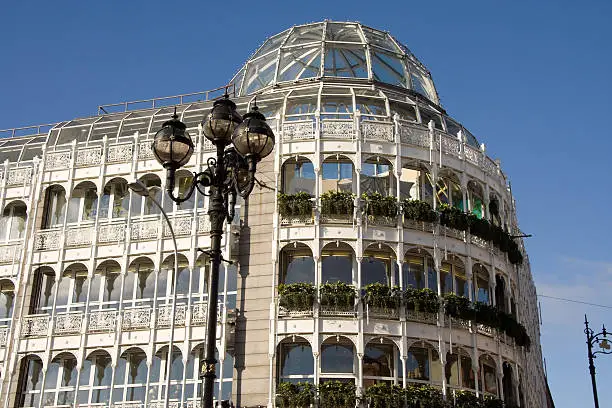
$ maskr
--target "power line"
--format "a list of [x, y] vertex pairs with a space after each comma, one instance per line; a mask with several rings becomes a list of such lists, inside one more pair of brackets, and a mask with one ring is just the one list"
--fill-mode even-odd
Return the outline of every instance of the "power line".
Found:
[[610, 309], [612, 309], [612, 306], [598, 304], [582, 301], [564, 298], [559, 297], [549, 296], [540, 294], [536, 295], [539, 297], [552, 299], [562, 301], [581, 304], [598, 307]]

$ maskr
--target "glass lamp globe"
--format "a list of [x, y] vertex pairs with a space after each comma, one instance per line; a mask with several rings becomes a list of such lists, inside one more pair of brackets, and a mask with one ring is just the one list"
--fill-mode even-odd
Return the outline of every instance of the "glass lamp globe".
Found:
[[185, 165], [189, 160], [194, 150], [194, 144], [186, 129], [186, 125], [177, 118], [176, 110], [171, 120], [165, 122], [155, 136], [152, 145], [152, 150], [155, 157], [160, 164], [165, 168], [177, 169]]
[[237, 113], [235, 103], [231, 101], [227, 94], [223, 98], [215, 101], [212, 109], [206, 118], [202, 121], [203, 133], [209, 140], [216, 144], [228, 145], [231, 141], [231, 137], [235, 129], [242, 121], [242, 117]]
[[259, 112], [257, 106], [254, 106], [251, 111], [244, 116], [244, 120], [235, 130], [232, 137], [232, 141], [237, 152], [244, 157], [252, 156], [259, 160], [269, 155], [273, 150], [275, 142], [275, 137], [273, 131], [267, 123], [264, 115]]

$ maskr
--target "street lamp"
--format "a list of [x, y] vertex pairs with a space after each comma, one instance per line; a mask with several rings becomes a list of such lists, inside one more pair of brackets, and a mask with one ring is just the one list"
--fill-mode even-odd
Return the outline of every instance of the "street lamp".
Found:
[[[205, 365], [202, 370], [201, 377], [204, 381], [202, 404], [204, 408], [213, 408], [213, 391], [215, 375], [215, 351], [217, 316], [218, 280], [219, 268], [221, 260], [221, 241], [225, 219], [229, 222], [233, 219], [237, 195], [247, 199], [253, 188], [257, 163], [273, 151], [275, 140], [273, 132], [266, 122], [265, 116], [258, 111], [255, 103], [250, 112], [241, 117], [236, 110], [236, 105], [226, 95], [214, 102], [212, 110], [202, 122], [204, 136], [211, 141], [216, 148], [216, 158], [212, 157], [207, 160], [207, 167], [204, 171], [194, 174], [191, 186], [181, 198], [174, 195], [175, 171], [187, 163], [193, 152], [194, 146], [184, 124], [179, 120], [175, 112], [171, 120], [165, 122], [155, 136], [152, 146], [153, 154], [166, 170], [166, 191], [171, 200], [179, 204], [189, 199], [196, 188], [203, 194], [211, 196], [209, 208], [211, 247], [209, 253], [211, 260], [211, 273], [208, 288], [208, 302], [206, 328]], [[208, 195], [204, 190], [207, 186], [209, 190]]]
[[[598, 396], [596, 384], [594, 360], [596, 358], [596, 354], [612, 354], [612, 349], [607, 337], [610, 333], [606, 331], [605, 324], [603, 327], [602, 332], [595, 334], [593, 330], [589, 328], [587, 317], [585, 313], [585, 329], [584, 331], [587, 337], [588, 356], [589, 364], [589, 369], [591, 377], [593, 393], [594, 403], [595, 408], [599, 408]], [[593, 347], [596, 343], [601, 350], [593, 351]]]
[[172, 291], [173, 295], [172, 308], [170, 319], [170, 333], [169, 346], [167, 360], [166, 378], [167, 382], [165, 390], [165, 395], [166, 407], [168, 407], [169, 392], [170, 384], [172, 359], [173, 351], [174, 333], [176, 305], [176, 281], [179, 273], [178, 268], [178, 249], [172, 225], [167, 214], [160, 203], [155, 198], [146, 185], [140, 181], [138, 180], [128, 184], [128, 186], [131, 190], [142, 197], [150, 199], [153, 203], [160, 211], [166, 222], [172, 239], [174, 251], [174, 264], [172, 280]]

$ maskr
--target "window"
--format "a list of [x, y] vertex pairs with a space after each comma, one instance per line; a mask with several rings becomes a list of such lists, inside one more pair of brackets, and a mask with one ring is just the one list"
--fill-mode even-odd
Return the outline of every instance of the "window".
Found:
[[283, 192], [287, 194], [294, 194], [300, 192], [306, 192], [310, 194], [314, 194], [316, 181], [313, 164], [308, 159], [302, 158], [290, 159], [283, 164], [282, 178], [283, 176]]
[[[186, 372], [185, 400], [193, 401], [194, 400], [199, 401], [201, 397], [202, 393], [201, 387], [202, 383], [199, 377], [201, 371], [204, 364], [204, 346], [198, 346], [190, 353], [187, 359]], [[219, 362], [215, 367], [215, 385], [213, 391], [213, 397], [216, 401], [220, 398], [223, 400], [230, 400], [232, 392], [232, 383], [234, 360], [231, 354], [227, 353], [222, 361], [215, 350], [215, 359]]]
[[353, 260], [354, 258], [352, 249], [348, 244], [342, 243], [335, 244], [333, 243], [325, 246], [322, 252], [322, 274], [321, 281], [322, 283], [333, 282], [343, 282], [350, 285], [353, 284]]
[[[131, 213], [132, 216], [140, 216], [156, 214], [160, 214], [159, 208], [154, 203], [153, 199], [148, 197], [144, 198], [136, 193], [132, 194]], [[146, 187], [150, 189], [151, 194], [158, 203], [162, 204], [162, 200], [161, 181], [158, 176], [151, 174], [147, 174], [139, 179]]]
[[19, 383], [18, 407], [38, 407], [41, 400], [40, 391], [41, 393], [43, 374], [43, 362], [36, 356], [31, 355], [23, 357], [21, 361]]
[[73, 223], [81, 221], [91, 221], [95, 220], [96, 216], [98, 195], [97, 195], [96, 186], [91, 182], [84, 182], [77, 185], [73, 191], [68, 206], [68, 211], [67, 220], [69, 223]]
[[470, 357], [464, 354], [452, 354], [448, 351], [445, 368], [445, 375], [448, 385], [455, 386], [466, 388], [473, 389], [475, 388], [475, 379]]
[[147, 380], [148, 370], [146, 362], [146, 354], [140, 348], [132, 348], [127, 350], [122, 354], [117, 363], [115, 374], [113, 394], [111, 398], [113, 403], [123, 401], [145, 401], [145, 387]]
[[481, 219], [484, 217], [484, 202], [482, 188], [479, 184], [473, 181], [468, 181], [468, 191], [470, 207], [470, 212], [476, 216]]
[[27, 215], [27, 208], [24, 202], [19, 201], [15, 201], [6, 206], [0, 218], [0, 242], [23, 238], [25, 234], [26, 221]]
[[91, 280], [90, 298], [89, 300], [91, 309], [112, 308], [117, 308], [121, 292], [121, 277], [120, 273], [121, 269], [120, 264], [113, 260], [108, 260], [103, 262], [97, 267], [94, 275]]
[[[406, 167], [402, 167], [400, 177], [400, 199], [421, 200], [427, 201], [426, 199], [424, 187], [428, 179], [427, 173], [422, 170]], [[429, 198], [431, 198], [432, 189], [430, 184], [429, 186]]]
[[[176, 279], [177, 299], [177, 303], [187, 303], [187, 298], [189, 294], [190, 277], [191, 272], [187, 258], [183, 255], [179, 253], [178, 260], [178, 274]], [[158, 279], [158, 297], [168, 299], [172, 298], [173, 289], [174, 290], [171, 278], [166, 284], [165, 280], [168, 276], [172, 276], [175, 265], [174, 256], [170, 254], [162, 264], [162, 269], [160, 272], [160, 276]]]
[[328, 191], [342, 191], [353, 192], [353, 163], [347, 158], [340, 156], [326, 159], [322, 166], [322, 192], [324, 193]]
[[364, 388], [368, 387], [382, 381], [397, 383], [397, 367], [396, 363], [398, 358], [398, 351], [394, 344], [389, 341], [383, 341], [383, 343], [378, 343], [378, 341], [372, 341], [365, 347], [363, 361], [363, 366]]
[[312, 283], [314, 284], [315, 280], [315, 265], [310, 248], [304, 244], [298, 244], [294, 245], [290, 244], [281, 251], [281, 263], [280, 274], [281, 274], [279, 282], [287, 284], [303, 282]]
[[55, 309], [59, 312], [84, 310], [88, 289], [87, 268], [82, 264], [71, 264], [64, 272], [58, 284]]
[[88, 356], [83, 363], [79, 381], [79, 390], [76, 403], [86, 405], [89, 403], [107, 403], [110, 399], [110, 389], [112, 377], [112, 372], [111, 357], [107, 352], [101, 351], [96, 351]]
[[[165, 389], [167, 382], [168, 350], [168, 346], [164, 346], [156, 353], [151, 366], [150, 377], [149, 379], [150, 383], [148, 394], [149, 401], [156, 401], [165, 399]], [[182, 392], [182, 383], [184, 366], [181, 351], [174, 345], [172, 354], [171, 352], [170, 371], [170, 386], [168, 396], [170, 400], [180, 400]]]
[[498, 393], [498, 385], [497, 380], [496, 367], [495, 363], [491, 357], [487, 356], [483, 356], [480, 360], [480, 366], [479, 379], [480, 389], [487, 393], [495, 395], [499, 394]]
[[280, 381], [300, 382], [307, 381], [313, 382], [314, 378], [314, 359], [310, 344], [304, 340], [300, 340], [290, 343], [281, 343], [279, 346], [278, 371], [278, 377]]
[[14, 303], [14, 287], [13, 283], [9, 280], [0, 280], [0, 326], [4, 326], [9, 324], [12, 315]]
[[475, 293], [474, 300], [482, 303], [491, 304], [490, 291], [489, 278], [489, 274], [485, 267], [480, 264], [475, 264], [473, 268], [474, 283]]
[[413, 380], [428, 381], [441, 382], [442, 378], [441, 373], [441, 364], [438, 353], [434, 348], [421, 344], [421, 347], [413, 346], [409, 348], [407, 359], [407, 378]]
[[[182, 198], [186, 196], [190, 189], [193, 178], [193, 174], [185, 170], [180, 170], [176, 172], [175, 179], [175, 187], [173, 193], [175, 197]], [[168, 213], [185, 210], [193, 210], [194, 206], [196, 202], [197, 190], [194, 190], [192, 195], [187, 200], [180, 204], [174, 203], [168, 196], [164, 197], [164, 210]]]
[[395, 184], [392, 172], [392, 164], [387, 160], [376, 157], [368, 159], [362, 163], [362, 168], [360, 174], [361, 193], [368, 194], [378, 193], [384, 196], [395, 196]]
[[43, 406], [72, 405], [75, 397], [75, 390], [77, 378], [77, 360], [71, 353], [63, 353], [52, 360], [47, 368], [44, 386]]
[[209, 275], [210, 265], [210, 259], [203, 253], [196, 261], [194, 270], [191, 276], [191, 294], [193, 301], [204, 301], [207, 294], [207, 284]]
[[[152, 300], [154, 296], [156, 279], [153, 262], [148, 257], [140, 257], [131, 262], [127, 272], [124, 277], [123, 290], [123, 305], [128, 307], [143, 306], [152, 306]], [[166, 284], [167, 272], [160, 270], [157, 286], [157, 291], [158, 295], [165, 296], [166, 290]]]
[[[412, 287], [418, 289], [422, 289], [426, 287], [425, 270], [425, 264], [426, 260], [424, 256], [407, 255], [402, 267], [403, 280], [404, 288]], [[433, 262], [433, 259], [428, 259], [427, 262]]]
[[54, 185], [47, 188], [45, 204], [44, 220], [43, 225], [44, 228], [49, 228], [63, 225], [65, 217], [66, 199], [66, 194], [64, 188], [58, 185]]
[[102, 199], [100, 206], [100, 217], [107, 218], [123, 218], [127, 217], [129, 209], [129, 194], [127, 182], [126, 180], [120, 178], [116, 178], [109, 181], [104, 188]]
[[363, 287], [373, 283], [380, 283], [389, 286], [399, 285], [398, 267], [395, 261], [395, 256], [393, 251], [388, 246], [384, 245], [376, 246], [371, 246], [364, 252], [364, 256], [361, 262], [361, 283]]
[[32, 286], [32, 296], [30, 306], [30, 314], [46, 313], [51, 314], [55, 298], [56, 282], [55, 272], [49, 267], [45, 267], [43, 266], [36, 270], [34, 274], [34, 282]]
[[325, 342], [321, 347], [321, 373], [327, 373], [354, 374], [354, 347], [352, 342], [344, 337], [336, 336]]
[[469, 292], [466, 278], [465, 269], [460, 259], [455, 256], [451, 255], [448, 258], [449, 262], [442, 262], [440, 271], [441, 289], [441, 294], [450, 293], [454, 293], [459, 296], [469, 297]]

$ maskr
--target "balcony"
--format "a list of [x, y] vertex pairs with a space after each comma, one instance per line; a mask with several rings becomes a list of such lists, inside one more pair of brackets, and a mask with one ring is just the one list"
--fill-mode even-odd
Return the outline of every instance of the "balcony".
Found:
[[89, 333], [102, 332], [114, 331], [116, 327], [117, 321], [117, 310], [100, 310], [90, 312], [89, 317], [89, 321], [87, 326], [87, 330]]
[[46, 314], [42, 314], [38, 315], [31, 315], [22, 317], [21, 336], [24, 337], [43, 337], [48, 335], [50, 316]]
[[0, 327], [0, 347], [3, 347], [7, 345], [9, 329], [9, 327]]
[[55, 318], [54, 333], [59, 335], [80, 334], [82, 327], [84, 313], [80, 312], [69, 312], [67, 313], [58, 313]]
[[13, 243], [5, 245], [0, 246], [0, 264], [10, 264], [15, 262], [19, 260], [22, 248], [22, 241], [20, 240]]
[[176, 306], [174, 317], [172, 314], [172, 306], [168, 305], [157, 308], [156, 324], [156, 328], [166, 328], [171, 327], [172, 321], [174, 321], [175, 327], [179, 326], [184, 326], [186, 319], [187, 305], [181, 304]]
[[152, 309], [148, 307], [137, 307], [139, 308], [124, 309], [122, 319], [122, 329], [127, 331], [134, 330], [149, 329], [151, 321]]

